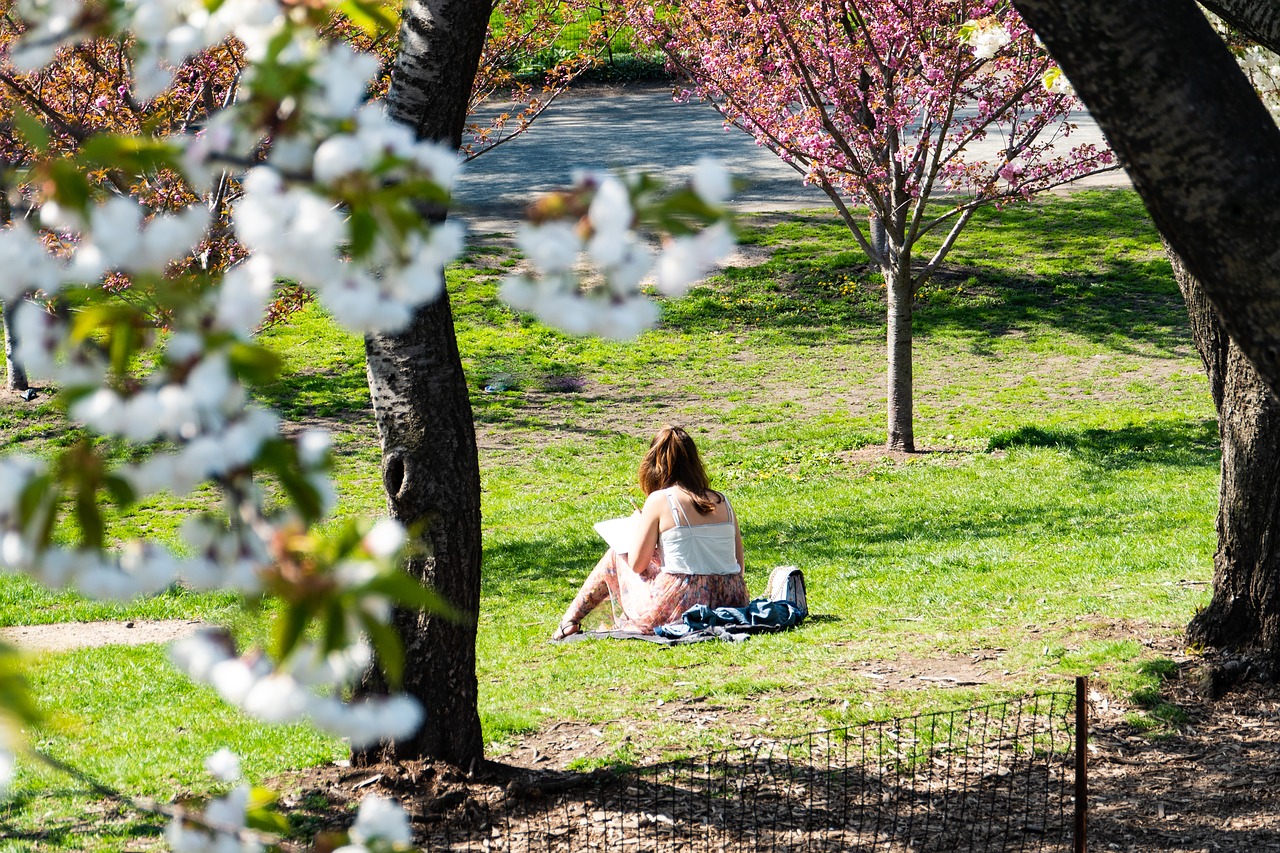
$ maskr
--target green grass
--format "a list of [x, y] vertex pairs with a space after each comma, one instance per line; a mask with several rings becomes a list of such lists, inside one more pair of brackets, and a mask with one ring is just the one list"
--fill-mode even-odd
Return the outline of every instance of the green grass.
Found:
[[[748, 219], [743, 241], [757, 257], [664, 306], [662, 326], [629, 346], [561, 335], [496, 303], [496, 286], [516, 258], [501, 238], [483, 234], [448, 276], [481, 447], [485, 547], [479, 662], [482, 719], [492, 755], [500, 755], [523, 734], [569, 718], [603, 726], [609, 749], [582, 766], [633, 763], [722, 745], [745, 730], [776, 736], [891, 714], [905, 714], [1065, 684], [1081, 673], [1161, 727], [1177, 722], [1158, 702], [1159, 657], [1135, 638], [1174, 637], [1206, 597], [1212, 559], [1219, 455], [1212, 404], [1159, 240], [1132, 192], [1085, 193], [979, 215], [917, 305], [915, 350], [917, 443], [928, 452], [903, 458], [875, 451], [884, 434], [884, 320], [881, 282], [833, 215], [822, 211]], [[729, 492], [742, 519], [750, 589], [759, 592], [771, 566], [790, 562], [805, 570], [814, 616], [801, 630], [739, 644], [661, 648], [639, 643], [546, 644], [546, 638], [602, 548], [589, 525], [625, 510], [648, 436], [663, 421], [684, 422], [699, 439], [714, 483]], [[54, 728], [49, 750], [141, 792], [208, 791], [198, 761], [225, 741], [241, 746], [256, 778], [336, 755], [337, 746], [293, 729], [273, 741], [165, 671], [160, 650], [114, 650], [50, 656], [34, 666], [42, 688], [73, 724]], [[262, 396], [292, 421], [334, 430], [341, 513], [382, 512], [377, 436], [364, 383], [363, 345], [312, 307], [266, 336], [287, 355], [286, 374]], [[177, 592], [103, 612], [69, 594], [48, 594], [7, 578], [0, 585], [0, 624], [159, 615], [229, 620], [232, 601]], [[883, 690], [859, 673], [878, 660], [913, 663], [981, 651], [991, 684], [965, 689]], [[55, 409], [0, 405], [0, 444], [46, 454], [68, 433]], [[34, 793], [41, 784], [61, 790], [55, 812], [68, 820], [90, 800], [61, 782], [25, 770], [5, 825], [29, 829], [41, 823]], [[211, 495], [156, 501], [132, 525], [174, 543], [180, 518]], [[79, 689], [87, 666], [97, 679], [153, 680], [109, 722], [110, 688]], [[146, 759], [99, 732], [145, 724]], [[686, 703], [718, 709], [703, 727], [673, 721], [667, 712]], [[201, 737], [177, 729], [193, 707]], [[49, 841], [68, 849], [89, 841]]]
[[[150, 796], [166, 801], [177, 796], [203, 796], [222, 792], [203, 769], [204, 758], [226, 745], [242, 756], [242, 769], [248, 779], [260, 780], [294, 768], [332, 761], [347, 754], [340, 744], [306, 726], [272, 727], [250, 721], [224, 704], [211, 689], [194, 685], [168, 664], [164, 647], [150, 646], [86, 649], [44, 657], [33, 668], [33, 691], [53, 721], [34, 746], [112, 787], [134, 796]], [[24, 760], [10, 798], [0, 806], [0, 837], [37, 842], [36, 849], [91, 849], [105, 851], [137, 849], [137, 837], [157, 836], [164, 826], [160, 819], [140, 817], [111, 803], [96, 804], [84, 785], [29, 760]]]

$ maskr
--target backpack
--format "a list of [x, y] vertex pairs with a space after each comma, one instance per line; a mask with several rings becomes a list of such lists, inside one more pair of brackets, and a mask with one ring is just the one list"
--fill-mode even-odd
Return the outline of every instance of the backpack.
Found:
[[794, 566], [779, 566], [772, 570], [769, 578], [768, 591], [768, 598], [772, 601], [786, 601], [807, 615], [807, 597], [803, 572]]

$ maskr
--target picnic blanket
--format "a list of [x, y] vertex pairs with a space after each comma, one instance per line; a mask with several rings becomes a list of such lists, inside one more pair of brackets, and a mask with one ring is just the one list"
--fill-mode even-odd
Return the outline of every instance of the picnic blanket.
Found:
[[661, 645], [672, 645], [711, 641], [741, 642], [747, 640], [752, 634], [777, 632], [798, 626], [807, 617], [807, 611], [788, 601], [771, 601], [766, 598], [757, 598], [742, 608], [725, 607], [711, 608], [706, 605], [698, 605], [686, 611], [682, 616], [682, 621], [657, 627], [654, 634], [625, 631], [590, 631], [571, 635], [558, 642], [571, 642], [592, 639], [637, 639]]

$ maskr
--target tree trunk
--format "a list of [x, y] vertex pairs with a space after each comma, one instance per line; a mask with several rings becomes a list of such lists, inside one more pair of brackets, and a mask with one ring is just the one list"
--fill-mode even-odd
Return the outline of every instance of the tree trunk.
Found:
[[887, 256], [888, 248], [888, 235], [883, 218], [873, 214], [868, 217], [869, 243], [876, 254], [876, 258], [883, 258]]
[[382, 475], [392, 516], [411, 529], [418, 527], [423, 554], [409, 560], [406, 570], [436, 590], [467, 618], [460, 623], [415, 611], [397, 611], [394, 622], [405, 647], [404, 690], [422, 702], [426, 721], [412, 741], [396, 743], [362, 759], [425, 757], [440, 759], [465, 767], [483, 756], [475, 666], [476, 621], [479, 610], [481, 541], [480, 532], [480, 486], [475, 435], [465, 379], [460, 364], [448, 300], [443, 298], [419, 311], [410, 330], [396, 337], [369, 337], [366, 342], [369, 383], [382, 442]]
[[[361, 764], [388, 758], [433, 758], [466, 767], [483, 758], [483, 741], [478, 712], [475, 655], [481, 564], [480, 485], [474, 426], [447, 294], [417, 311], [409, 328], [397, 335], [373, 335], [366, 338], [367, 374], [382, 445], [382, 473], [391, 515], [412, 531], [423, 553], [409, 560], [407, 570], [440, 593], [466, 617], [460, 623], [418, 612], [397, 612], [394, 621], [405, 647], [404, 690], [421, 701], [426, 716], [422, 728], [411, 740], [384, 745], [353, 756]], [[468, 100], [488, 26], [491, 3], [466, 0], [408, 0], [403, 13], [400, 46], [387, 99], [390, 115], [413, 127], [418, 137], [459, 145], [466, 117]], [[381, 689], [375, 676], [363, 688]]]
[[3, 330], [5, 342], [5, 358], [7, 374], [7, 388], [12, 391], [22, 392], [28, 390], [28, 380], [24, 367], [16, 358], [17, 341], [14, 328], [14, 314], [20, 301], [15, 300], [8, 303], [3, 304]]
[[1268, 389], [1241, 350], [1229, 338], [1199, 284], [1175, 253], [1168, 251], [1176, 278], [1187, 305], [1195, 344], [1204, 363], [1218, 415], [1222, 454], [1217, 526], [1218, 546], [1214, 561], [1214, 593], [1210, 605], [1196, 614], [1188, 628], [1189, 641], [1219, 648], [1260, 651], [1272, 660], [1280, 660], [1280, 550], [1275, 539], [1280, 523], [1280, 401]]
[[1200, 3], [1239, 31], [1275, 52], [1280, 44], [1280, 4], [1266, 0], [1203, 0], [1199, 0]]
[[888, 449], [914, 453], [913, 416], [912, 324], [913, 298], [909, 261], [898, 258], [896, 267], [884, 270], [888, 302], [887, 321], [887, 403]]

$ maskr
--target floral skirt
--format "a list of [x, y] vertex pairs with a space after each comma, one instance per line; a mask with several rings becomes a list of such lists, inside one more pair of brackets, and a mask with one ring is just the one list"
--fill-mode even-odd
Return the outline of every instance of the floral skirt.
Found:
[[685, 611], [696, 605], [745, 607], [749, 599], [742, 572], [731, 575], [687, 575], [662, 572], [655, 559], [643, 572], [633, 571], [625, 559], [609, 549], [593, 570], [565, 614], [566, 620], [578, 623], [608, 598], [613, 602], [615, 629], [651, 634], [657, 626], [679, 621]]

